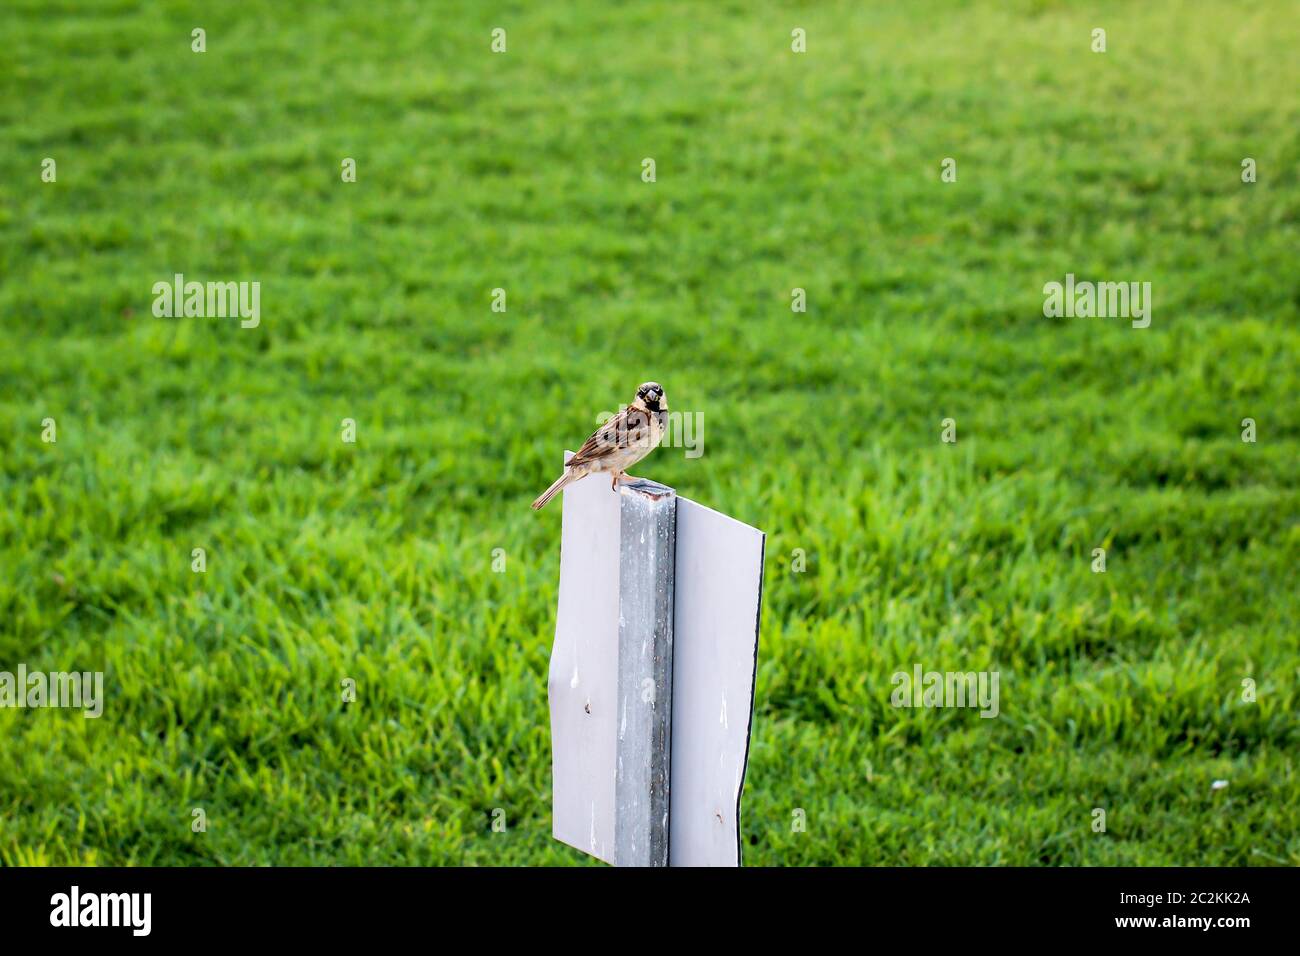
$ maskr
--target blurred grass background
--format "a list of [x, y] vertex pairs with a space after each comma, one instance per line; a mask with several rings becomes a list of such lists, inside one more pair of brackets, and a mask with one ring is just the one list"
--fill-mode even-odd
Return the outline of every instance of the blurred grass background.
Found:
[[[705, 416], [704, 457], [663, 448], [637, 470], [769, 533], [756, 711], [743, 817], [747, 864], [1300, 864], [1297, 417], [1298, 19], [1293, 3], [565, 3], [170, 3], [10, 1], [0, 13], [6, 63], [0, 71], [0, 670], [105, 670], [108, 701], [98, 721], [67, 711], [0, 710], [0, 862], [11, 864], [583, 864], [586, 857], [550, 839], [547, 661], [553, 633], [560, 509], [527, 509], [574, 445], [647, 378], [665, 384], [673, 409]], [[1002, 714], [892, 709], [890, 675], [918, 663], [932, 670], [999, 669]], [[261, 281], [261, 324], [153, 317], [151, 285], [178, 272], [198, 281]], [[1153, 321], [1043, 318], [1042, 286], [1070, 272], [1083, 279], [1153, 283]], [[1108, 548], [1108, 573], [1090, 573], [1092, 548]], [[941, 159], [958, 159], [958, 182], [939, 182]], [[340, 703], [341, 678], [358, 681], [358, 703]], [[808, 54], [790, 53], [792, 28], [807, 30]], [[490, 53], [492, 28], [507, 29], [508, 53]], [[1092, 28], [1108, 29], [1108, 52], [1090, 52]], [[792, 288], [807, 289], [808, 313], [790, 312]], [[1258, 160], [1259, 182], [1240, 183], [1245, 156]], [[207, 548], [208, 572], [190, 572], [193, 547]], [[489, 311], [494, 287], [507, 289], [508, 313]], [[58, 183], [39, 181], [45, 156], [57, 159]], [[939, 442], [945, 417], [957, 420], [958, 444]], [[1258, 443], [1240, 441], [1242, 418], [1258, 421]], [[358, 182], [340, 182], [342, 158], [356, 158]], [[57, 419], [58, 443], [41, 443], [43, 418]], [[642, 158], [656, 158], [658, 182], [640, 181]], [[356, 445], [339, 440], [342, 418], [357, 421]], [[1107, 833], [1092, 833], [1092, 808], [1107, 809]], [[190, 52], [193, 28], [207, 30], [207, 53]], [[190, 832], [194, 807], [208, 814], [208, 832]]]

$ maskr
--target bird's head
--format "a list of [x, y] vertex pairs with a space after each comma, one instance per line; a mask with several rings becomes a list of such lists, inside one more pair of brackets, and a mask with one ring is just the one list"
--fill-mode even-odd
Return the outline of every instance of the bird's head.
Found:
[[639, 386], [636, 395], [636, 404], [640, 405], [652, 412], [666, 411], [668, 406], [665, 393], [662, 387], [656, 382], [648, 382]]

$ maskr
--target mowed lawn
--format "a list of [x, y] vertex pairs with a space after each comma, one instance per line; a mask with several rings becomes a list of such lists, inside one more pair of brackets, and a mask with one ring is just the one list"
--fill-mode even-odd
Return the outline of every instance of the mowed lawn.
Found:
[[[13, 0], [0, 11], [0, 493], [0, 671], [103, 670], [105, 713], [0, 709], [0, 864], [584, 864], [591, 860], [551, 839], [547, 670], [555, 613], [561, 509], [528, 510], [570, 449], [648, 378], [664, 383], [673, 409], [703, 416], [704, 456], [664, 447], [636, 470], [768, 532], [755, 727], [742, 815], [747, 865], [1300, 865], [1300, 596], [1300, 403], [1298, 285], [1300, 23], [1292, 3], [601, 3], [164, 3]], [[154, 317], [152, 285], [179, 273], [194, 281], [260, 281], [260, 321]], [[998, 670], [1001, 713], [891, 707], [892, 673]], [[1082, 280], [1152, 283], [1152, 320], [1044, 317], [1042, 287], [1070, 273]], [[791, 52], [792, 29], [806, 29], [807, 53]]]

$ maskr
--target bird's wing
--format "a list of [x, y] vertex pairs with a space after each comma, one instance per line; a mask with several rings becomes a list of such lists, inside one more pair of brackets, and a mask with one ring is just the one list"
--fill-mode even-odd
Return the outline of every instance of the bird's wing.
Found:
[[579, 450], [568, 462], [569, 466], [598, 463], [616, 454], [646, 441], [649, 434], [649, 417], [645, 412], [634, 407], [630, 407], [607, 421], [590, 436]]

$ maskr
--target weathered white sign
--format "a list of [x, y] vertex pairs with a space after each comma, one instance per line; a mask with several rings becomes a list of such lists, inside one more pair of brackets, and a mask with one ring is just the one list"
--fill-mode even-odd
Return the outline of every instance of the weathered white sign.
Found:
[[749, 749], [757, 658], [765, 535], [761, 531], [686, 499], [678, 499], [673, 677], [670, 866], [740, 866], [740, 802]]
[[556, 838], [610, 863], [629, 865], [735, 866], [740, 864], [740, 806], [752, 718], [765, 534], [645, 480], [630, 482], [615, 492], [601, 476], [576, 482], [564, 490], [558, 618], [549, 676], [553, 762], [553, 832]]

